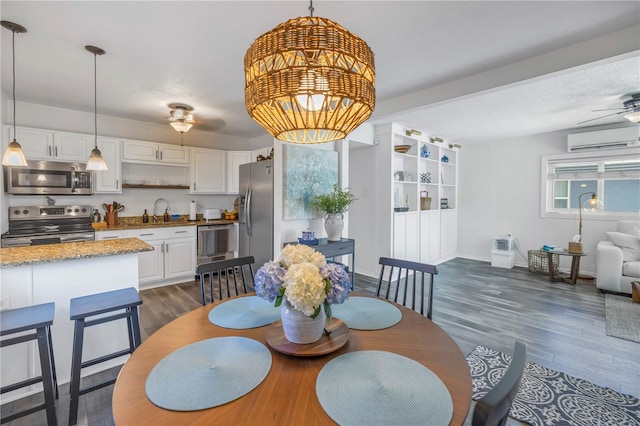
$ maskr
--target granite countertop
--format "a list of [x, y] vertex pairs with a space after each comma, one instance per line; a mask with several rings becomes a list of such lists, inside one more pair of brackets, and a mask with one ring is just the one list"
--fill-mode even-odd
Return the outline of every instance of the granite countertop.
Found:
[[124, 238], [124, 239], [97, 241], [75, 242], [33, 246], [0, 248], [0, 268], [8, 268], [27, 265], [46, 263], [54, 263], [70, 260], [91, 258], [142, 252], [153, 251], [153, 247], [137, 238]]
[[221, 219], [206, 220], [199, 218], [195, 221], [190, 221], [184, 217], [176, 220], [172, 220], [168, 222], [163, 222], [161, 217], [157, 223], [153, 223], [151, 218], [149, 223], [142, 223], [141, 218], [137, 217], [123, 217], [118, 220], [118, 225], [95, 230], [96, 232], [107, 231], [126, 230], [150, 228], [172, 227], [183, 226], [214, 225], [224, 225], [238, 223], [237, 219], [233, 220]]

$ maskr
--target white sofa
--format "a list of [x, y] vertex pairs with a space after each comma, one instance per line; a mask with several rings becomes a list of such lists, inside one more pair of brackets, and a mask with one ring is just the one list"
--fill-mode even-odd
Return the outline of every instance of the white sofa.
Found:
[[596, 286], [599, 290], [605, 291], [631, 294], [631, 281], [640, 281], [640, 221], [621, 221], [617, 223], [615, 232], [607, 232], [607, 240], [599, 241], [596, 247]]

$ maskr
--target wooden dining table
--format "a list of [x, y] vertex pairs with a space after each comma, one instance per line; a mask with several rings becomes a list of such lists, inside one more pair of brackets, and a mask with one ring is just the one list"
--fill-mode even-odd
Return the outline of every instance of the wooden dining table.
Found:
[[[395, 304], [401, 311], [402, 319], [391, 327], [378, 330], [351, 330], [348, 342], [337, 351], [320, 356], [304, 357], [286, 355], [271, 348], [265, 338], [267, 326], [248, 329], [230, 329], [217, 326], [209, 321], [208, 315], [213, 308], [229, 298], [196, 309], [172, 321], [148, 337], [135, 351], [122, 368], [115, 384], [112, 401], [113, 415], [116, 425], [164, 424], [169, 425], [209, 424], [248, 425], [331, 425], [336, 423], [324, 411], [316, 395], [316, 379], [321, 369], [331, 360], [346, 353], [369, 350], [386, 351], [405, 356], [420, 363], [437, 375], [449, 391], [453, 404], [452, 425], [461, 425], [465, 421], [471, 402], [471, 376], [465, 357], [455, 342], [438, 326], [424, 316], [403, 306]], [[271, 368], [263, 382], [244, 396], [220, 406], [197, 411], [172, 411], [155, 406], [145, 395], [145, 383], [151, 371], [164, 357], [185, 346], [208, 339], [224, 336], [240, 336], [257, 340], [270, 349], [272, 356]], [[370, 297], [364, 294], [352, 293], [352, 296]]]

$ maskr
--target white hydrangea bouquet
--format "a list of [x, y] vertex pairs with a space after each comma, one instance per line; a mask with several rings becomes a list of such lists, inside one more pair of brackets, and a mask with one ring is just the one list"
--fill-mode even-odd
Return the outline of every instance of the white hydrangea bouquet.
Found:
[[259, 268], [255, 276], [254, 283], [257, 295], [271, 302], [275, 301], [275, 307], [280, 306], [284, 297], [297, 310], [312, 318], [316, 318], [323, 307], [327, 318], [331, 319], [331, 310], [330, 305], [343, 303], [348, 297], [351, 288], [349, 276], [342, 265], [334, 263], [328, 263], [323, 255], [309, 246], [301, 244], [293, 245], [284, 246], [278, 261], [269, 261]]

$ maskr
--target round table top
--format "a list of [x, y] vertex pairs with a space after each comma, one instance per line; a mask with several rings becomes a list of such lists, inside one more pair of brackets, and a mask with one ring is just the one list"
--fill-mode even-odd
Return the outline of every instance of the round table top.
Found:
[[[265, 338], [265, 331], [268, 326], [249, 329], [225, 329], [212, 324], [208, 318], [209, 310], [226, 299], [196, 309], [176, 319], [155, 332], [139, 346], [122, 368], [115, 385], [112, 399], [114, 420], [117, 425], [151, 424], [178, 424], [289, 425], [336, 424], [322, 409], [316, 393], [316, 379], [321, 369], [333, 358], [351, 352], [366, 350], [386, 351], [402, 355], [420, 363], [437, 375], [447, 388], [453, 402], [453, 416], [450, 425], [463, 425], [471, 403], [471, 377], [465, 357], [456, 344], [442, 329], [424, 316], [401, 305], [396, 305], [402, 312], [402, 320], [392, 327], [379, 330], [350, 330], [350, 338], [346, 345], [337, 351], [317, 357], [296, 357], [283, 354], [270, 348]], [[145, 383], [150, 372], [165, 356], [187, 345], [207, 339], [223, 336], [241, 336], [254, 339], [264, 344], [272, 353], [271, 369], [264, 381], [249, 393], [224, 405], [197, 411], [171, 411], [155, 406], [145, 395]]]

